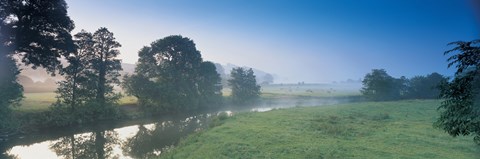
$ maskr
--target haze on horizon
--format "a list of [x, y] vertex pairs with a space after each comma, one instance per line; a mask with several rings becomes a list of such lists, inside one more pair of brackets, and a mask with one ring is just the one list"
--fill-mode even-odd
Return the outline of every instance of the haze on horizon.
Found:
[[69, 16], [74, 19], [76, 27], [73, 34], [83, 29], [92, 32], [101, 27], [106, 27], [114, 33], [118, 41], [122, 44], [120, 57], [124, 63], [133, 63], [137, 61], [140, 48], [169, 35], [181, 35], [193, 39], [205, 60], [223, 64], [231, 63], [236, 65], [256, 68], [279, 76], [274, 83], [295, 83], [300, 81], [321, 83], [361, 78], [373, 68], [385, 68], [393, 77], [405, 76], [409, 77], [437, 72], [447, 76], [453, 75], [453, 69], [446, 69], [446, 58], [442, 53], [448, 49], [447, 43], [460, 40], [469, 41], [478, 38], [480, 22], [473, 0], [421, 0], [393, 0], [389, 1], [377, 0], [358, 1], [352, 0], [324, 1], [315, 1], [301, 0], [297, 1], [279, 0], [248, 1], [236, 0], [229, 1], [209, 0], [202, 1], [190, 0], [145, 0], [139, 1], [117, 0], [67, 0]]

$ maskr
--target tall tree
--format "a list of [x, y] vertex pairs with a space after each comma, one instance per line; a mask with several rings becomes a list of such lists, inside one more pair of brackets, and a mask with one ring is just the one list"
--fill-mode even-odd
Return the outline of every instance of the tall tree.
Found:
[[60, 65], [58, 58], [62, 55], [64, 55], [73, 50], [73, 41], [72, 43], [70, 32], [74, 27], [73, 21], [67, 16], [67, 6], [64, 0], [52, 0], [48, 1], [38, 0], [0, 0], [0, 93], [1, 97], [0, 108], [0, 133], [6, 126], [12, 124], [6, 120], [9, 118], [10, 106], [21, 100], [23, 89], [16, 79], [19, 72], [15, 59], [21, 59], [22, 62], [35, 68], [39, 66], [47, 68], [47, 70], [53, 73]]
[[439, 108], [440, 112], [440, 116], [435, 125], [453, 136], [466, 135], [475, 134], [474, 141], [478, 144], [480, 144], [480, 39], [468, 42], [460, 41], [451, 43], [448, 45], [454, 45], [454, 48], [445, 52], [445, 55], [453, 54], [448, 59], [448, 67], [454, 66], [457, 70], [454, 79], [449, 82], [445, 82], [441, 89], [441, 96], [444, 100]]
[[[121, 84], [118, 78], [122, 69], [120, 60], [116, 58], [120, 53], [118, 49], [121, 45], [115, 39], [112, 32], [111, 32], [106, 28], [102, 27], [96, 31], [93, 35], [93, 53], [91, 59], [91, 69], [96, 77], [95, 83], [96, 87], [95, 89], [96, 97], [97, 113], [107, 113], [106, 115], [114, 112], [109, 112], [112, 107], [108, 108], [106, 107], [116, 105], [120, 97], [120, 93], [115, 93], [113, 89], [113, 84]], [[93, 76], [90, 78], [95, 78]]]
[[257, 85], [256, 78], [252, 69], [245, 70], [244, 68], [239, 67], [237, 68], [233, 68], [230, 73], [231, 79], [228, 80], [230, 86], [232, 90], [232, 91], [231, 95], [233, 103], [242, 105], [245, 104], [249, 104], [253, 102], [257, 99], [259, 98], [260, 92], [260, 87], [261, 86]]
[[85, 104], [88, 102], [93, 100], [95, 96], [94, 82], [91, 78], [96, 77], [93, 71], [91, 63], [93, 56], [94, 46], [93, 35], [90, 33], [83, 30], [79, 33], [75, 34], [75, 39], [76, 51], [70, 53], [66, 58], [69, 64], [68, 66], [60, 70], [60, 73], [64, 76], [65, 80], [58, 83], [59, 85], [56, 91], [57, 95], [57, 102], [53, 104], [52, 110], [55, 114], [50, 118], [54, 124], [59, 126], [68, 125], [75, 121], [82, 121], [85, 119], [91, 118], [91, 116], [87, 116], [81, 112], [86, 112]]
[[[121, 45], [115, 39], [112, 33], [105, 28], [101, 28], [92, 34], [83, 30], [75, 36], [76, 51], [71, 53], [67, 57], [69, 65], [60, 71], [65, 77], [64, 81], [60, 82], [57, 92], [58, 101], [53, 105], [52, 110], [54, 115], [50, 118], [54, 124], [60, 126], [72, 124], [72, 122], [90, 122], [99, 119], [111, 119], [118, 116], [117, 102], [121, 95], [113, 91], [113, 84], [119, 84], [119, 71], [122, 70], [120, 60], [115, 57], [120, 53], [117, 49]], [[69, 110], [64, 109], [69, 106]]]
[[83, 30], [79, 33], [75, 34], [75, 42], [77, 50], [73, 52], [67, 57], [66, 57], [69, 64], [67, 67], [63, 68], [61, 72], [64, 76], [65, 80], [59, 83], [59, 87], [57, 91], [59, 98], [63, 99], [63, 102], [70, 106], [73, 112], [76, 106], [77, 105], [83, 102], [90, 96], [92, 96], [92, 91], [84, 87], [84, 83], [90, 80], [89, 77], [93, 76], [90, 68], [89, 70], [89, 61], [91, 61], [93, 50], [94, 43], [92, 34]]
[[215, 99], [219, 95], [221, 87], [215, 83], [219, 83], [219, 76], [215, 69], [214, 65], [209, 62], [203, 62], [200, 52], [196, 48], [194, 42], [188, 38], [176, 35], [163, 38], [152, 43], [151, 46], [142, 48], [139, 52], [140, 57], [137, 63], [134, 75], [126, 76], [125, 81], [123, 85], [126, 89], [128, 93], [138, 97], [140, 105], [144, 111], [151, 113], [162, 111], [172, 111], [193, 110], [203, 108], [207, 105], [212, 103], [208, 100]]

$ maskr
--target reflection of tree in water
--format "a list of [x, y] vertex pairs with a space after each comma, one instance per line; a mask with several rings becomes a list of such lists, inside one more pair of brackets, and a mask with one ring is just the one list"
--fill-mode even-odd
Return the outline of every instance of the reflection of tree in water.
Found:
[[12, 148], [11, 146], [10, 148], [8, 144], [1, 143], [3, 142], [1, 140], [0, 142], [0, 152], [3, 152], [1, 153], [0, 154], [0, 159], [18, 159], [18, 157], [16, 155], [10, 154], [10, 152]]
[[199, 115], [201, 116], [196, 116], [173, 122], [174, 121], [169, 121], [160, 123], [156, 123], [152, 129], [149, 129], [143, 125], [139, 125], [139, 131], [132, 137], [127, 139], [122, 143], [122, 148], [124, 155], [133, 157], [134, 158], [148, 158], [158, 156], [163, 152], [167, 151], [173, 147], [181, 138], [186, 136], [191, 133], [207, 127], [208, 125], [205, 124], [207, 120], [206, 115]]
[[93, 159], [114, 158], [118, 158], [118, 156], [113, 156], [113, 147], [119, 143], [118, 134], [113, 131], [97, 131], [89, 133], [76, 135], [72, 135], [61, 138], [56, 142], [49, 147], [57, 154], [57, 155], [67, 159], [73, 159], [77, 158], [81, 159], [86, 158]]
[[0, 154], [0, 158], [3, 159], [19, 159], [18, 156], [11, 154], [9, 154], [9, 151], [11, 150], [6, 150], [8, 151], [1, 151], [5, 153]]

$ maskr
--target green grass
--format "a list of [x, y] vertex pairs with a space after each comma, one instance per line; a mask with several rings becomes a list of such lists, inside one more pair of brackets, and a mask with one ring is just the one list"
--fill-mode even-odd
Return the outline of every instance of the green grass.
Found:
[[24, 97], [25, 97], [21, 102], [19, 107], [15, 107], [14, 109], [18, 111], [25, 112], [29, 112], [42, 111], [47, 110], [50, 106], [50, 105], [56, 101], [56, 94], [52, 92], [53, 93], [24, 93]]
[[360, 90], [359, 92], [360, 87], [359, 85], [339, 84], [305, 84], [301, 85], [295, 84], [272, 84], [270, 85], [263, 85], [261, 89], [262, 97], [288, 96], [301, 96], [324, 97], [328, 97], [351, 96], [357, 96], [361, 95]]
[[[50, 93], [24, 93], [25, 98], [22, 100], [19, 107], [15, 107], [14, 110], [21, 112], [39, 112], [47, 110], [51, 105], [53, 103], [56, 101], [56, 94], [52, 92], [48, 92]], [[124, 96], [124, 97], [120, 99], [119, 103], [121, 104], [119, 105], [135, 105], [137, 101], [136, 97], [130, 96]]]
[[283, 109], [260, 113], [248, 113], [238, 114], [225, 120], [224, 124], [205, 131], [194, 134], [184, 140], [175, 148], [162, 157], [168, 158], [450, 158], [455, 159], [462, 158], [478, 158], [480, 154], [480, 147], [474, 144], [471, 137], [461, 137], [453, 138], [440, 130], [433, 128], [432, 124], [437, 116], [436, 109], [440, 101], [432, 100], [413, 100], [409, 101], [369, 103], [361, 103], [338, 105], [333, 106]]

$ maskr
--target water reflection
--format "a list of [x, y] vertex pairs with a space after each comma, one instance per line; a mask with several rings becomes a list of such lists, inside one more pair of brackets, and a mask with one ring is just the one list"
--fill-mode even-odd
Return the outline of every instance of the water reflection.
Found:
[[123, 143], [122, 149], [124, 154], [131, 157], [136, 158], [149, 158], [153, 157], [158, 156], [163, 152], [167, 151], [174, 147], [181, 138], [193, 132], [201, 130], [205, 128], [208, 121], [208, 115], [200, 115], [186, 118], [186, 119], [174, 122], [175, 121], [168, 121], [155, 123], [152, 129], [148, 129], [143, 125], [139, 125], [137, 133], [133, 136], [126, 139]]
[[113, 129], [95, 129], [90, 132], [65, 135], [53, 140], [49, 140], [35, 144], [26, 146], [15, 146], [10, 150], [0, 156], [0, 158], [20, 158], [24, 159], [35, 158], [58, 158], [71, 159], [90, 158], [94, 159], [115, 158], [149, 158], [161, 155], [162, 153], [171, 149], [178, 143], [180, 139], [192, 133], [206, 128], [212, 115], [210, 114], [204, 114], [200, 115], [174, 120], [161, 121], [150, 124], [141, 124]]
[[74, 135], [63, 137], [56, 141], [53, 141], [50, 147], [57, 155], [59, 157], [67, 159], [84, 158], [98, 159], [111, 158], [117, 158], [120, 156], [114, 153], [114, 146], [119, 143], [118, 134], [117, 132], [111, 130], [109, 131], [96, 131], [89, 133]]

